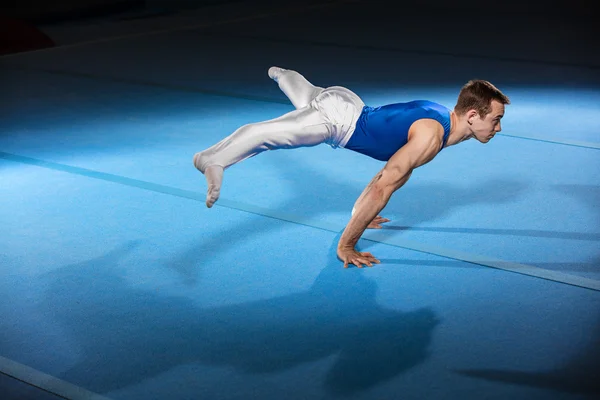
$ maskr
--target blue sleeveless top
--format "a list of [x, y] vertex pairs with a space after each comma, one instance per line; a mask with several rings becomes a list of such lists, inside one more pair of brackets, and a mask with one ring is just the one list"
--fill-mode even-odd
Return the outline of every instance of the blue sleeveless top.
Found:
[[443, 148], [447, 141], [451, 126], [449, 109], [439, 104], [430, 101], [419, 100], [403, 103], [397, 103], [376, 107], [364, 106], [362, 112], [357, 121], [354, 132], [344, 147], [382, 161], [388, 161], [391, 156], [407, 142], [409, 128], [414, 122], [420, 119], [433, 119], [439, 122], [444, 127]]

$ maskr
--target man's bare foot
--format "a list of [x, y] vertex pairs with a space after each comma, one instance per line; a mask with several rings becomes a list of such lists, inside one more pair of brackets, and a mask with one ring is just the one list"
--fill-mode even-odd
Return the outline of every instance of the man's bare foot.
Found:
[[211, 165], [205, 169], [204, 174], [207, 181], [207, 185], [208, 187], [207, 191], [206, 204], [208, 208], [211, 208], [218, 199], [220, 194], [220, 190], [222, 182], [224, 169], [220, 166], [216, 165]]

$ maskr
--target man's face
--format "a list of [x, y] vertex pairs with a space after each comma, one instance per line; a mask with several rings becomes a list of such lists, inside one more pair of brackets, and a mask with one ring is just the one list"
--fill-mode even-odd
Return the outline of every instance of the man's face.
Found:
[[501, 131], [501, 120], [504, 115], [505, 109], [505, 105], [495, 100], [492, 100], [491, 105], [491, 110], [487, 115], [482, 118], [479, 114], [476, 114], [470, 119], [471, 123], [471, 128], [473, 132], [473, 136], [481, 143], [487, 143], [493, 138], [496, 133]]

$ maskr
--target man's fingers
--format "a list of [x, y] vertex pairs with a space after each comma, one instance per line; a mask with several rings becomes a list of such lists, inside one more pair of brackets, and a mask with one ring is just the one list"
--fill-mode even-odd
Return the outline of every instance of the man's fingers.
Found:
[[363, 268], [363, 264], [368, 265], [368, 261], [360, 257], [353, 257], [351, 262], [357, 267], [359, 268]]
[[374, 263], [379, 263], [381, 262], [370, 253], [368, 252], [360, 253], [362, 252], [357, 252], [351, 255], [346, 255], [342, 257], [344, 268], [348, 268], [351, 264], [358, 268], [362, 268], [365, 266], [372, 267]]
[[360, 254], [367, 258], [370, 262], [380, 263], [380, 260], [379, 260], [370, 253], [369, 252], [365, 252]]
[[370, 267], [372, 267], [372, 261], [367, 258], [359, 258], [358, 261], [361, 265], [362, 268], [362, 264], [366, 265]]
[[378, 216], [374, 218], [369, 225], [368, 228], [375, 229], [380, 229], [382, 228], [381, 224], [384, 223], [389, 222], [390, 220], [386, 218], [380, 217], [382, 216]]

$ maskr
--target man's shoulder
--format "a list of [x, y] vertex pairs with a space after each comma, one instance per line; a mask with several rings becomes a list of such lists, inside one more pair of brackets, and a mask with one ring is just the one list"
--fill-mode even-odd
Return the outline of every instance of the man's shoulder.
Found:
[[413, 123], [409, 129], [408, 140], [429, 140], [442, 142], [444, 134], [444, 128], [442, 124], [438, 121], [434, 119], [426, 118], [422, 118], [417, 120]]

